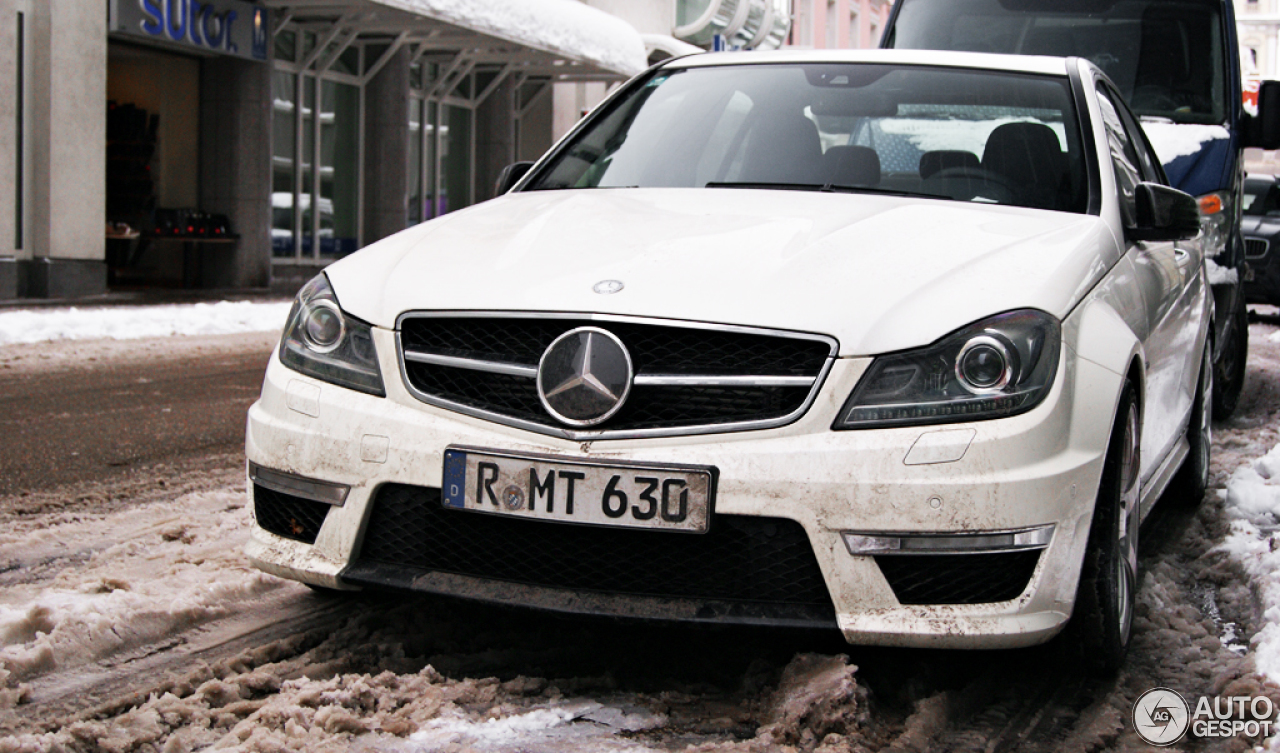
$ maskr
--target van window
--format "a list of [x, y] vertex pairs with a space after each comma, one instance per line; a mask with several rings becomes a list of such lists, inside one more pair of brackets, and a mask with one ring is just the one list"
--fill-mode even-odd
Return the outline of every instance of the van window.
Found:
[[1186, 123], [1221, 124], [1229, 119], [1225, 44], [1219, 0], [899, 0], [902, 4], [887, 46], [900, 48], [1084, 57], [1096, 64], [1114, 81], [1136, 114]]

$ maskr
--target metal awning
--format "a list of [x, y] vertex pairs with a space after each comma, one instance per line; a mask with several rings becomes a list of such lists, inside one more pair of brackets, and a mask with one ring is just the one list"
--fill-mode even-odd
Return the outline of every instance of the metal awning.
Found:
[[379, 61], [366, 72], [366, 77], [374, 75], [393, 54], [407, 47], [415, 59], [440, 62], [453, 71], [479, 67], [500, 68], [503, 78], [511, 74], [522, 80], [619, 80], [644, 70], [647, 64], [645, 46], [638, 32], [623, 20], [573, 0], [264, 0], [273, 9], [275, 33], [287, 30], [310, 31], [318, 36], [317, 57], [332, 60], [357, 40], [382, 39], [389, 45]]

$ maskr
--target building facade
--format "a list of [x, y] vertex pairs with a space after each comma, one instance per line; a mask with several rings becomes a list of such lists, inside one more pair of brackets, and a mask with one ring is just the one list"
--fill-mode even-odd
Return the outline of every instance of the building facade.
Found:
[[326, 263], [413, 223], [487, 199], [503, 165], [545, 151], [552, 137], [552, 87], [559, 82], [617, 82], [646, 67], [646, 45], [629, 23], [573, 0], [260, 0], [108, 0], [0, 0], [0, 158], [0, 300], [27, 297], [76, 298], [128, 286], [195, 286], [208, 288], [295, 287]]
[[1235, 0], [1235, 8], [1241, 52], [1242, 71], [1246, 80], [1280, 79], [1280, 0]]
[[885, 27], [893, 5], [892, 0], [794, 0], [794, 22], [787, 44], [793, 47], [819, 49], [852, 48], [861, 49], [878, 47], [882, 31]]
[[266, 288], [293, 290], [326, 264], [410, 225], [489, 198], [503, 166], [539, 156], [618, 83], [662, 58], [707, 50], [875, 46], [891, 0], [421, 0], [0, 0], [0, 169], [0, 298], [79, 298], [132, 287]]

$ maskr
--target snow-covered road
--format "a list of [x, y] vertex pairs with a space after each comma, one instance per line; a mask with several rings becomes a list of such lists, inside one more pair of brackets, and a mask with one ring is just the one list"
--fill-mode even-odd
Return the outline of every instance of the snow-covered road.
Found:
[[[825, 633], [687, 627], [559, 618], [420, 597], [326, 596], [252, 570], [241, 552], [250, 523], [244, 504], [242, 458], [222, 454], [156, 468], [148, 478], [110, 478], [0, 497], [0, 752], [35, 751], [626, 751], [771, 751], [789, 749], [842, 753], [864, 750], [1039, 750], [1150, 749], [1133, 732], [1129, 712], [1140, 693], [1163, 685], [1190, 697], [1265, 695], [1280, 703], [1280, 544], [1280, 375], [1280, 315], [1271, 309], [1253, 326], [1247, 387], [1236, 417], [1215, 427], [1213, 488], [1198, 511], [1168, 511], [1150, 525], [1133, 652], [1114, 683], [1081, 680], [1061, 643], [1018, 652], [970, 653], [851, 648]], [[0, 347], [0, 362], [22, 369], [71, 368], [66, 342]], [[174, 339], [109, 344], [89, 339], [75, 347], [100, 359], [135, 359], [155, 348], [183, 347]], [[1195, 750], [1246, 750], [1259, 740], [1221, 739], [1183, 743]], [[226, 341], [219, 348], [263, 348], [263, 343]]]

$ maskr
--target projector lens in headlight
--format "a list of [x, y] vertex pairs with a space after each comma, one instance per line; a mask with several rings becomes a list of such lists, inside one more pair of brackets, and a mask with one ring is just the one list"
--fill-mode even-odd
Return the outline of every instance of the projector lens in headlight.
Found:
[[345, 330], [342, 314], [332, 301], [322, 300], [309, 303], [304, 310], [302, 332], [312, 350], [321, 353], [330, 352], [340, 346]]
[[999, 391], [1013, 380], [1015, 371], [1009, 349], [996, 338], [984, 334], [970, 340], [963, 346], [957, 359], [956, 375], [962, 386], [974, 394], [987, 394]]

